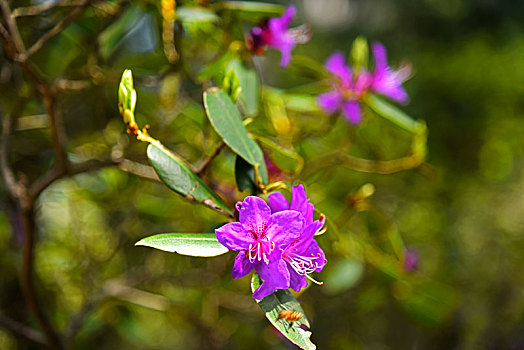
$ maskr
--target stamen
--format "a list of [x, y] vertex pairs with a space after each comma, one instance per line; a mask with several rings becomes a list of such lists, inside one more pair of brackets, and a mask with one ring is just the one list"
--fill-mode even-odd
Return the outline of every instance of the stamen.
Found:
[[305, 275], [305, 277], [312, 281], [314, 283], [318, 285], [323, 285], [323, 282], [321, 282], [317, 281], [310, 276], [309, 275]]

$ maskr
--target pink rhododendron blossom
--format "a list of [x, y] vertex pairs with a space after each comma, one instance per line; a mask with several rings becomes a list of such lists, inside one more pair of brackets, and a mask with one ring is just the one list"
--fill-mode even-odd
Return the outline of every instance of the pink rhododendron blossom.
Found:
[[282, 255], [288, 269], [290, 277], [290, 287], [296, 291], [298, 291], [307, 285], [306, 277], [317, 283], [308, 275], [313, 272], [320, 272], [323, 268], [327, 261], [326, 261], [324, 253], [315, 240], [314, 235], [323, 227], [324, 219], [313, 221], [314, 206], [310, 203], [305, 192], [303, 185], [301, 184], [292, 188], [292, 198], [290, 204], [282, 194], [278, 192], [270, 194], [268, 199], [270, 208], [273, 213], [283, 212], [289, 210], [295, 210], [301, 213], [305, 219], [303, 227], [299, 236], [294, 239], [285, 249]]
[[289, 6], [284, 12], [282, 16], [268, 19], [264, 21], [258, 26], [252, 29], [249, 34], [248, 41], [249, 50], [256, 54], [263, 54], [265, 51], [265, 47], [270, 47], [279, 50], [281, 53], [281, 66], [284, 67], [288, 65], [291, 59], [291, 52], [297, 43], [302, 43], [309, 40], [309, 36], [303, 35], [298, 31], [288, 28], [292, 20], [296, 13], [296, 8], [293, 6]]
[[271, 209], [262, 198], [249, 196], [241, 203], [237, 203], [238, 216], [239, 222], [229, 223], [215, 230], [218, 241], [229, 249], [239, 251], [236, 257], [232, 273], [234, 278], [239, 278], [244, 276], [255, 269], [263, 281], [259, 288], [253, 293], [253, 297], [259, 300], [279, 289], [289, 288], [290, 282], [290, 275], [286, 264], [282, 259], [283, 252], [301, 233], [305, 219], [300, 212], [292, 210], [286, 210], [271, 214]]
[[346, 64], [344, 56], [340, 53], [334, 53], [327, 60], [325, 64], [325, 69], [334, 77], [331, 91], [320, 94], [317, 98], [317, 103], [326, 113], [331, 114], [339, 112], [351, 123], [357, 125], [362, 121], [362, 112], [360, 103], [365, 94], [371, 91], [385, 96], [401, 103], [407, 103], [409, 98], [402, 85], [410, 73], [408, 67], [404, 67], [394, 72], [387, 64], [386, 51], [383, 45], [379, 43], [373, 43], [372, 48], [375, 64], [374, 69], [372, 73], [366, 70], [362, 70], [355, 75], [352, 69]]

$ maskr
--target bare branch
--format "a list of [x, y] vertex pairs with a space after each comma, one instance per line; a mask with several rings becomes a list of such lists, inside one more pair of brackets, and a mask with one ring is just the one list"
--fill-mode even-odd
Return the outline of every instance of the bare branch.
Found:
[[42, 14], [42, 13], [55, 8], [59, 8], [74, 7], [83, 6], [83, 0], [79, 1], [70, 1], [57, 3], [51, 2], [40, 5], [27, 7], [23, 7], [13, 10], [12, 15], [14, 18], [28, 16], [36, 16]]
[[8, 29], [11, 36], [11, 39], [14, 45], [15, 50], [19, 53], [25, 52], [25, 47], [20, 35], [19, 31], [13, 16], [12, 15], [7, 0], [0, 0], [0, 8]]
[[221, 151], [225, 146], [225, 142], [221, 141], [210, 156], [203, 161], [196, 171], [196, 174], [200, 176], [206, 169], [208, 166], [216, 156], [218, 156]]
[[0, 314], [0, 326], [8, 330], [14, 334], [23, 337], [41, 345], [46, 345], [45, 337], [39, 332], [33, 329]]
[[46, 33], [31, 46], [25, 53], [20, 55], [19, 60], [22, 62], [24, 62], [35, 53], [42, 48], [43, 45], [57, 35], [61, 33], [64, 29], [68, 27], [74, 19], [82, 13], [92, 0], [82, 0], [80, 4], [65, 18], [62, 20], [54, 27]]

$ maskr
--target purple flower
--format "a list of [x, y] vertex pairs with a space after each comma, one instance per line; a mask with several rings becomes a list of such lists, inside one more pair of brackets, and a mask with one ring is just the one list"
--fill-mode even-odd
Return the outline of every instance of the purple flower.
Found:
[[325, 69], [335, 77], [331, 91], [319, 95], [317, 99], [318, 105], [326, 112], [330, 114], [341, 112], [346, 119], [351, 123], [357, 125], [362, 121], [362, 113], [360, 103], [360, 99], [370, 86], [372, 77], [369, 72], [365, 71], [360, 72], [355, 79], [353, 73], [350, 67], [346, 65], [344, 57], [341, 53], [333, 53], [327, 60], [325, 64]]
[[377, 42], [372, 45], [372, 49], [374, 57], [375, 65], [373, 72], [371, 73], [366, 70], [362, 70], [355, 76], [351, 69], [345, 62], [344, 56], [340, 53], [334, 53], [327, 60], [325, 64], [326, 70], [333, 75], [334, 79], [331, 91], [319, 95], [317, 99], [318, 104], [327, 114], [333, 114], [340, 111], [346, 119], [351, 123], [357, 125], [362, 121], [362, 114], [360, 102], [365, 94], [370, 90], [379, 94], [383, 95], [401, 103], [407, 103], [410, 99], [401, 84], [409, 77], [410, 69], [406, 66], [394, 72], [387, 64], [386, 50], [383, 45]]
[[390, 98], [401, 103], [407, 103], [410, 99], [401, 84], [408, 78], [410, 72], [409, 66], [405, 66], [394, 72], [387, 64], [387, 59], [385, 47], [381, 43], [377, 42], [372, 45], [372, 47], [375, 63], [375, 67], [372, 76], [370, 89], [375, 92]]
[[304, 219], [298, 211], [286, 210], [271, 214], [270, 208], [265, 201], [257, 197], [249, 196], [236, 206], [239, 212], [239, 222], [229, 223], [215, 230], [218, 241], [231, 250], [239, 251], [236, 257], [232, 273], [234, 278], [239, 278], [244, 276], [255, 269], [263, 281], [260, 287], [253, 293], [253, 297], [259, 300], [279, 289], [285, 289], [289, 287], [290, 277], [286, 264], [282, 259], [282, 254], [285, 248], [298, 237], [302, 230]]
[[404, 263], [403, 267], [405, 271], [410, 272], [412, 272], [418, 269], [419, 259], [419, 255], [417, 251], [413, 249], [405, 249], [404, 256]]
[[261, 24], [250, 31], [248, 39], [248, 46], [252, 53], [257, 54], [263, 54], [266, 46], [274, 48], [281, 52], [281, 66], [284, 67], [288, 65], [291, 59], [291, 52], [297, 43], [302, 43], [309, 40], [309, 36], [303, 35], [298, 31], [288, 28], [296, 12], [296, 8], [293, 6], [289, 6], [284, 12], [281, 17], [271, 18], [262, 22]]
[[268, 199], [270, 208], [273, 213], [283, 212], [289, 210], [295, 210], [301, 213], [305, 220], [303, 228], [299, 236], [295, 238], [283, 252], [282, 257], [286, 264], [290, 277], [290, 287], [296, 291], [298, 291], [307, 285], [306, 277], [316, 283], [318, 283], [308, 275], [313, 272], [320, 272], [326, 263], [325, 255], [314, 239], [314, 235], [323, 227], [324, 219], [313, 221], [314, 206], [310, 203], [306, 195], [303, 185], [301, 184], [292, 188], [292, 198], [290, 204], [282, 194], [278, 192], [270, 194]]

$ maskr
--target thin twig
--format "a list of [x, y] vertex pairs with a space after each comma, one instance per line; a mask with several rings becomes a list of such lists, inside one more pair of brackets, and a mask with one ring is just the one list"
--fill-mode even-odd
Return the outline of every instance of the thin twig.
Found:
[[42, 5], [33, 6], [17, 8], [18, 9], [13, 10], [12, 15], [15, 18], [27, 16], [36, 16], [42, 14], [42, 13], [52, 9], [57, 8], [75, 7], [82, 6], [83, 0], [79, 1], [72, 1], [55, 3], [51, 1]]
[[61, 33], [64, 29], [68, 27], [75, 18], [80, 15], [89, 4], [93, 0], [83, 0], [67, 17], [62, 20], [33, 44], [24, 54], [20, 55], [19, 59], [22, 63], [25, 61], [40, 49], [41, 49], [43, 45], [57, 35]]
[[221, 141], [210, 156], [203, 161], [196, 171], [196, 174], [200, 176], [206, 169], [208, 166], [216, 156], [218, 156], [221, 151], [225, 146], [225, 142]]
[[33, 329], [0, 314], [0, 326], [10, 331], [14, 334], [30, 340], [41, 345], [46, 345], [45, 337], [39, 332]]
[[9, 164], [9, 159], [8, 151], [10, 135], [13, 129], [13, 122], [21, 112], [23, 104], [22, 100], [19, 99], [9, 114], [3, 116], [2, 131], [2, 136], [0, 146], [0, 167], [3, 179], [6, 185], [6, 187], [12, 197], [18, 201], [25, 200], [25, 190], [23, 186], [18, 183]]
[[20, 35], [19, 31], [13, 16], [12, 15], [7, 0], [0, 0], [0, 8], [2, 11], [3, 16], [9, 31], [15, 50], [20, 54], [25, 52], [25, 47]]

